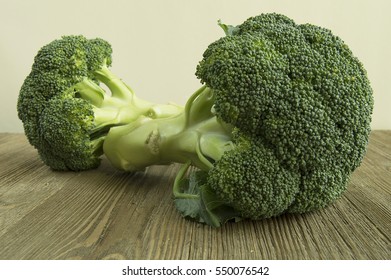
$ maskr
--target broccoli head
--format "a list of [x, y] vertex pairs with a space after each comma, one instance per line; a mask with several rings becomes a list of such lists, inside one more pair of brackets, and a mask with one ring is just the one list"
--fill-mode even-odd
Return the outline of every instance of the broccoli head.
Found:
[[[236, 27], [220, 24], [227, 34], [208, 46], [196, 70], [196, 75], [205, 85], [188, 100], [182, 115], [169, 120], [145, 121], [141, 127], [132, 127], [125, 131], [121, 128], [112, 130], [105, 144], [112, 146], [117, 143], [117, 154], [107, 156], [117, 167], [130, 170], [139, 169], [154, 163], [178, 162], [185, 163], [174, 185], [174, 196], [177, 208], [185, 216], [217, 226], [228, 220], [245, 218], [256, 219], [275, 216], [286, 212], [301, 213], [322, 208], [339, 198], [345, 190], [350, 176], [363, 159], [368, 141], [373, 103], [372, 90], [364, 67], [344, 42], [327, 29], [309, 24], [297, 24], [287, 16], [276, 14], [263, 14], [249, 19]], [[138, 150], [148, 154], [148, 147], [141, 141], [134, 140], [141, 135], [141, 139], [153, 139], [153, 156], [139, 166], [140, 160], [133, 161]], [[192, 165], [198, 167], [201, 171], [194, 171], [197, 175], [188, 177], [188, 168]], [[128, 145], [131, 141], [139, 143], [134, 150]]]
[[[21, 88], [17, 106], [18, 114], [24, 125], [25, 133], [29, 141], [38, 151], [42, 159], [47, 165], [56, 170], [83, 170], [98, 167], [102, 153], [103, 139], [111, 127], [125, 124], [136, 119], [141, 115], [153, 113], [155, 117], [160, 114], [168, 114], [179, 111], [180, 107], [172, 105], [163, 105], [160, 110], [158, 105], [138, 99], [130, 88], [125, 84], [108, 69], [112, 61], [112, 49], [109, 43], [100, 38], [94, 39], [87, 39], [83, 36], [65, 36], [60, 39], [53, 41], [40, 49], [36, 56], [30, 73], [26, 78]], [[110, 94], [105, 92], [100, 83], [104, 84], [109, 88]]]
[[[368, 140], [373, 104], [372, 90], [363, 65], [353, 54], [346, 44], [329, 30], [310, 24], [298, 25], [286, 16], [275, 14], [265, 14], [248, 19], [241, 25], [229, 29], [230, 33], [209, 46], [197, 69], [197, 75], [216, 95], [215, 109], [217, 117], [236, 127], [244, 134], [257, 139], [254, 150], [268, 150], [275, 158], [279, 164], [279, 168], [297, 174], [300, 179], [295, 181], [296, 189], [285, 183], [281, 185], [273, 178], [275, 190], [282, 186], [296, 190], [294, 197], [282, 212], [304, 212], [324, 207], [340, 196], [345, 189], [349, 176], [359, 165], [365, 153]], [[237, 195], [236, 191], [243, 192], [237, 183], [230, 183], [232, 175], [243, 176], [237, 167], [228, 167], [225, 158], [233, 156], [227, 152], [216, 165], [216, 169], [226, 169], [227, 180], [223, 173], [211, 169], [208, 183], [218, 193], [228, 192]], [[261, 167], [257, 165], [256, 171], [249, 171], [251, 175], [269, 178], [270, 166]], [[254, 209], [247, 217], [256, 218], [271, 213], [261, 205], [258, 210]], [[254, 195], [248, 180], [247, 190], [242, 196], [252, 195], [253, 200], [258, 201], [263, 199], [263, 195]], [[267, 158], [264, 153], [254, 152], [253, 159], [246, 162], [258, 163], [260, 158]], [[272, 186], [268, 186], [259, 179], [259, 185], [271, 190]], [[284, 177], [284, 173], [279, 169], [278, 174]], [[268, 207], [275, 207], [274, 202]], [[243, 202], [242, 207], [249, 205]]]

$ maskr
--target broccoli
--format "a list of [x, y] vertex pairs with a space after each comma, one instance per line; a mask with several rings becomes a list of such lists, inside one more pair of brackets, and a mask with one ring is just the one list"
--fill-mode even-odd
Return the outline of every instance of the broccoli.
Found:
[[[32, 134], [30, 142], [37, 141], [51, 157], [55, 154], [68, 162], [80, 161], [62, 147], [61, 140], [65, 131], [59, 133], [53, 124], [61, 123], [80, 152], [87, 150], [86, 154], [95, 158], [103, 153], [116, 168], [130, 172], [141, 171], [152, 165], [178, 163], [183, 164], [174, 180], [173, 194], [176, 207], [183, 216], [217, 227], [231, 220], [251, 219], [256, 220], [280, 215], [284, 213], [303, 213], [323, 208], [338, 199], [345, 190], [351, 174], [360, 164], [365, 154], [368, 141], [373, 103], [372, 90], [364, 67], [342, 40], [327, 29], [309, 24], [297, 24], [285, 15], [270, 13], [250, 18], [236, 27], [218, 22], [227, 35], [208, 45], [196, 69], [196, 75], [203, 85], [190, 97], [184, 107], [166, 108], [161, 115], [149, 114], [151, 103], [141, 103], [146, 110], [135, 110], [133, 102], [122, 121], [103, 118], [103, 134], [96, 119], [100, 119], [101, 99], [87, 93], [97, 86], [97, 81], [107, 82], [100, 76], [103, 55], [96, 55], [96, 51], [91, 52], [95, 62], [91, 70], [84, 70], [79, 74], [80, 62], [65, 66], [66, 78], [59, 78], [56, 87], [65, 84], [58, 97], [45, 101], [43, 94], [31, 97], [31, 102], [44, 107], [30, 111], [30, 107], [20, 107], [20, 116], [28, 115], [30, 122], [25, 123], [26, 135]], [[48, 88], [45, 77], [27, 79], [28, 92], [32, 92], [31, 87]], [[43, 65], [62, 64], [55, 69], [64, 69], [63, 60], [55, 55], [47, 55]], [[78, 83], [89, 80], [89, 89], [80, 93]], [[22, 86], [20, 102], [26, 104], [26, 93]], [[44, 140], [50, 143], [50, 147], [40, 144]], [[109, 108], [118, 108], [116, 103]], [[69, 87], [68, 76], [72, 77]], [[35, 82], [33, 87], [28, 80]], [[93, 105], [79, 106], [85, 103]]]
[[[98, 166], [103, 152], [102, 147], [104, 139], [110, 128], [119, 125], [135, 120], [141, 115], [149, 115], [155, 118], [176, 113], [184, 109], [180, 106], [170, 105], [157, 105], [137, 98], [129, 87], [110, 71], [112, 49], [109, 43], [101, 39], [87, 39], [83, 36], [65, 36], [60, 39], [54, 41], [41, 48], [36, 56], [30, 73], [25, 80], [21, 88], [17, 106], [19, 118], [23, 121], [25, 133], [29, 141], [38, 151], [43, 161], [54, 170], [87, 170]], [[109, 89], [109, 94], [99, 84], [104, 83]]]
[[[231, 219], [261, 219], [285, 213], [302, 213], [322, 208], [333, 202], [344, 192], [350, 175], [359, 165], [365, 153], [368, 140], [373, 102], [372, 91], [364, 68], [342, 40], [326, 29], [308, 24], [298, 25], [286, 16], [275, 14], [265, 14], [246, 20], [243, 24], [234, 27], [221, 24], [227, 35], [208, 46], [195, 74], [205, 85], [190, 98], [183, 113], [168, 120], [145, 121], [143, 125], [115, 128], [111, 130], [104, 145], [108, 147], [106, 154], [115, 166], [127, 170], [141, 169], [152, 164], [163, 164], [173, 162], [185, 163], [174, 185], [174, 196], [177, 208], [183, 215], [217, 226]], [[197, 174], [186, 177], [190, 164], [202, 171], [192, 172]], [[115, 154], [110, 153], [111, 147], [116, 147]]]

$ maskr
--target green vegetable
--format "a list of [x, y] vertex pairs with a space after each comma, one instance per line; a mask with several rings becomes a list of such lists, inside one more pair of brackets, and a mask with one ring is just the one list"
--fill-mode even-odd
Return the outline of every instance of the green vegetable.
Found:
[[[366, 152], [373, 106], [372, 90], [364, 67], [343, 41], [329, 30], [309, 24], [300, 25], [284, 15], [274, 14], [261, 14], [235, 26], [219, 23], [226, 35], [208, 46], [196, 70], [196, 75], [204, 85], [190, 97], [184, 108], [172, 105], [156, 105], [136, 99], [132, 91], [108, 70], [111, 50], [105, 41], [98, 39], [89, 41], [80, 37], [65, 37], [41, 50], [21, 90], [18, 109], [30, 142], [37, 148], [45, 162], [53, 168], [81, 170], [96, 167], [102, 152], [114, 166], [123, 170], [134, 172], [155, 164], [184, 163], [175, 180], [173, 193], [176, 207], [186, 217], [214, 226], [219, 226], [230, 220], [269, 218], [284, 213], [302, 213], [326, 207], [342, 195], [352, 173], [360, 164]], [[99, 82], [105, 83], [113, 93], [109, 98], [99, 86]], [[150, 108], [161, 108], [153, 113]]]
[[[99, 166], [100, 157], [103, 153], [102, 146], [105, 138], [111, 127], [126, 124], [136, 119], [141, 115], [147, 115], [155, 118], [175, 114], [183, 109], [174, 105], [157, 105], [137, 98], [131, 89], [110, 71], [112, 49], [109, 43], [101, 39], [95, 39], [89, 40], [82, 36], [66, 36], [52, 42], [42, 48], [35, 57], [31, 72], [25, 80], [21, 88], [17, 106], [19, 118], [23, 121], [25, 132], [29, 141], [38, 151], [43, 161], [54, 170], [85, 170]], [[109, 89], [111, 93], [106, 93], [99, 83], [105, 84]]]

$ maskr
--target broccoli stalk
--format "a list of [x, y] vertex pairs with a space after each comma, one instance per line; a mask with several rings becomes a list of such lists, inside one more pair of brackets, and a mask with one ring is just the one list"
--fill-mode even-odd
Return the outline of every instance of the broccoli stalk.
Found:
[[115, 127], [110, 130], [105, 140], [103, 148], [104, 153], [113, 165], [120, 169], [128, 171], [140, 171], [151, 165], [160, 164], [169, 164], [174, 162], [181, 163], [185, 163], [189, 161], [195, 166], [202, 170], [207, 170], [211, 168], [214, 162], [221, 158], [224, 152], [232, 148], [231, 138], [232, 128], [224, 124], [217, 118], [213, 112], [214, 97], [213, 92], [210, 88], [203, 86], [192, 95], [186, 104], [184, 110], [176, 115], [171, 117], [154, 119], [145, 115], [126, 125]]

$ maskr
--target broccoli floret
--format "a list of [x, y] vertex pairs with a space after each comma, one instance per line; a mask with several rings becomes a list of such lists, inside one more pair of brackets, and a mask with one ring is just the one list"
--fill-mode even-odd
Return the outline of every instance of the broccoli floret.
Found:
[[265, 146], [259, 139], [243, 139], [243, 135], [240, 139], [233, 139], [236, 147], [231, 152], [224, 154], [221, 158], [209, 172], [207, 177], [206, 184], [214, 190], [218, 198], [222, 200], [239, 212], [241, 217], [255, 219], [267, 218], [278, 215], [285, 211], [293, 202], [297, 193], [298, 193], [300, 177], [297, 172], [285, 168], [281, 165], [279, 160], [270, 148]]
[[[29, 141], [38, 151], [44, 163], [56, 170], [84, 170], [98, 167], [103, 150], [102, 146], [105, 135], [111, 127], [126, 124], [136, 119], [141, 115], [153, 115], [153, 117], [174, 114], [182, 110], [180, 106], [170, 105], [157, 105], [138, 99], [130, 88], [110, 71], [112, 49], [109, 43], [99, 38], [89, 40], [82, 36], [66, 36], [54, 41], [41, 48], [35, 58], [31, 72], [25, 80], [21, 88], [17, 106], [19, 118], [23, 121], [25, 132]], [[107, 94], [99, 84], [104, 83], [111, 92]]]

